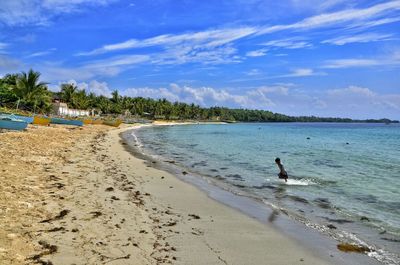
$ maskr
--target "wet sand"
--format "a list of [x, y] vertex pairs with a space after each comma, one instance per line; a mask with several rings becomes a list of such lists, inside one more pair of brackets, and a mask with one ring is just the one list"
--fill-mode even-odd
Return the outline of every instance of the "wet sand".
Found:
[[194, 186], [180, 180], [171, 174], [151, 166], [145, 161], [135, 157], [127, 151], [126, 146], [119, 134], [128, 128], [117, 129], [103, 126], [90, 126], [79, 128], [57, 127], [31, 127], [25, 132], [0, 133], [1, 150], [0, 155], [0, 264], [169, 264], [331, 264], [328, 257], [322, 257], [273, 227], [241, 213], [212, 199]]

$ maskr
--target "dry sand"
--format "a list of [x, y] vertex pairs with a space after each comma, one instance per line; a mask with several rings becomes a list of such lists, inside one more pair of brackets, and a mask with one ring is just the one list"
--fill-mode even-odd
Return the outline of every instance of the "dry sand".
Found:
[[193, 186], [164, 171], [152, 167], [142, 160], [134, 157], [125, 149], [126, 145], [118, 135], [127, 128], [118, 129], [102, 126], [87, 126], [83, 128], [56, 127], [30, 127], [27, 132], [0, 133], [0, 264], [120, 264], [328, 264], [327, 259], [322, 259], [275, 229], [213, 200]]

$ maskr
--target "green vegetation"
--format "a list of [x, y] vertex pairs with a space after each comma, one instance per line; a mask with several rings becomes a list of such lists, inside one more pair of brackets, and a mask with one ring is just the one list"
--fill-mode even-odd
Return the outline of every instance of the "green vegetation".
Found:
[[39, 82], [40, 74], [31, 70], [27, 73], [23, 72], [19, 74], [9, 74], [4, 77], [0, 80], [0, 105], [9, 104], [15, 104], [17, 108], [28, 109], [33, 111], [48, 112], [51, 108], [51, 93], [47, 89], [47, 83]]
[[238, 109], [231, 109], [223, 107], [219, 107], [203, 108], [197, 105], [178, 102], [172, 103], [165, 99], [154, 99], [139, 97], [133, 98], [119, 95], [118, 91], [114, 91], [110, 98], [103, 96], [98, 96], [92, 93], [87, 94], [85, 90], [79, 90], [75, 84], [62, 84], [59, 92], [54, 93], [48, 90], [47, 84], [39, 81], [40, 73], [31, 70], [27, 73], [23, 72], [18, 74], [9, 74], [0, 79], [0, 107], [6, 107], [12, 109], [20, 109], [30, 111], [37, 113], [49, 113], [51, 109], [51, 103], [52, 99], [58, 99], [67, 103], [69, 107], [80, 109], [97, 109], [103, 114], [130, 114], [151, 119], [184, 120], [238, 121], [245, 122], [379, 122], [383, 123], [394, 122], [388, 119], [374, 120], [356, 120], [341, 118], [325, 118], [309, 116], [294, 117], [262, 110]]

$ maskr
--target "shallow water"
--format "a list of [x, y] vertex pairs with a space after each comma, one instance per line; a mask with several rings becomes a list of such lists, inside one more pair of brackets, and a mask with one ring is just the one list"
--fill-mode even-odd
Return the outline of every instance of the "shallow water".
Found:
[[[311, 226], [319, 225], [324, 232], [327, 225], [335, 227], [329, 233], [338, 238], [345, 237], [367, 243], [377, 249], [382, 249], [390, 253], [399, 253], [400, 227], [400, 126], [396, 124], [387, 125], [383, 124], [290, 123], [203, 125], [146, 127], [135, 132], [145, 152], [182, 167], [185, 171], [204, 176], [218, 183], [223, 183], [234, 192], [262, 200], [266, 203], [290, 211], [293, 217]], [[275, 157], [280, 157], [289, 175], [289, 181], [285, 183], [277, 177], [278, 169], [274, 161]], [[390, 256], [394, 264], [398, 264], [397, 257]]]

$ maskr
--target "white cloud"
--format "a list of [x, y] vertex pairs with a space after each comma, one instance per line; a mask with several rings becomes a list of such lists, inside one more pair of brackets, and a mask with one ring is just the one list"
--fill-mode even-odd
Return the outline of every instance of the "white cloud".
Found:
[[55, 49], [57, 48], [51, 48], [51, 49], [44, 51], [36, 52], [31, 54], [27, 56], [27, 58], [38, 57], [44, 56], [52, 53], [57, 50]]
[[308, 10], [312, 10], [318, 12], [324, 11], [335, 7], [343, 3], [347, 3], [350, 1], [346, 0], [327, 0], [323, 1], [317, 0], [292, 0], [290, 1], [294, 8], [298, 10], [304, 10], [304, 9]]
[[249, 78], [245, 78], [231, 79], [230, 82], [234, 83], [241, 82], [245, 82], [259, 80], [257, 81], [263, 80], [267, 80], [281, 78], [300, 77], [315, 76], [319, 76], [326, 75], [326, 73], [322, 72], [317, 72], [310, 68], [295, 68], [297, 69], [293, 69], [290, 73], [286, 74], [278, 75], [261, 75], [260, 71], [256, 69], [250, 70], [251, 71], [245, 73], [248, 77]]
[[300, 40], [293, 38], [287, 38], [289, 39], [273, 40], [272, 40], [262, 44], [263, 45], [270, 47], [282, 48], [289, 49], [295, 49], [308, 48], [312, 47], [312, 44], [308, 42], [301, 40]]
[[142, 88], [128, 88], [121, 92], [121, 94], [126, 95], [132, 97], [138, 97], [153, 98], [158, 99], [165, 98], [173, 102], [178, 101], [180, 100], [179, 96], [174, 94], [170, 89], [164, 88], [153, 88], [146, 87]]
[[78, 82], [73, 79], [71, 79], [67, 81], [60, 81], [56, 84], [52, 84], [48, 85], [48, 87], [51, 91], [55, 92], [59, 92], [61, 89], [61, 85], [64, 84], [72, 84], [76, 86], [77, 86], [78, 90], [85, 90], [87, 94], [92, 93], [93, 93], [98, 96], [102, 95], [107, 97], [111, 97], [112, 90], [109, 88], [107, 83], [105, 82], [101, 82], [96, 80], [92, 80], [89, 82]]
[[366, 29], [386, 24], [394, 23], [400, 21], [400, 18], [398, 17], [394, 17], [390, 18], [386, 18], [378, 19], [370, 21], [365, 21], [357, 22], [350, 24], [346, 26], [347, 29], [358, 28]]
[[[306, 29], [311, 29], [334, 25], [337, 26], [349, 27], [351, 24], [362, 23], [392, 23], [394, 19], [390, 15], [400, 8], [400, 1], [392, 1], [385, 3], [378, 4], [366, 8], [354, 9], [346, 9], [341, 11], [321, 14], [322, 15], [312, 16], [292, 24], [252, 27], [241, 26], [234, 28], [230, 28], [212, 29], [203, 31], [178, 34], [165, 34], [143, 39], [129, 39], [121, 42], [108, 44], [92, 50], [75, 54], [79, 56], [90, 56], [127, 50], [154, 47], [157, 51], [147, 55], [151, 57], [150, 63], [155, 64], [176, 64], [193, 63], [212, 64], [235, 63], [244, 60], [238, 54], [237, 48], [233, 46], [235, 42], [248, 37], [276, 32], [276, 31]], [[309, 48], [313, 46], [310, 42], [297, 38], [286, 38], [288, 39], [271, 40], [263, 44], [270, 49], [272, 48], [294, 49]], [[326, 40], [331, 42], [340, 43], [355, 41], [361, 42], [366, 40], [366, 36], [359, 36], [359, 38], [336, 39]], [[267, 48], [247, 52], [246, 57], [266, 56]], [[342, 0], [332, 0], [324, 3], [323, 11], [342, 2]], [[381, 20], [383, 15], [387, 16], [385, 21]], [[370, 39], [378, 37], [370, 35]]]
[[198, 32], [173, 35], [172, 34], [162, 35], [142, 40], [132, 39], [124, 42], [107, 45], [89, 52], [85, 52], [76, 54], [80, 56], [87, 55], [94, 55], [123, 50], [147, 47], [158, 47], [162, 50], [147, 55], [151, 57], [152, 64], [177, 64], [190, 63], [217, 64], [237, 62], [242, 60], [237, 54], [237, 49], [230, 44], [234, 41], [250, 35], [255, 32], [255, 29], [250, 27], [243, 27], [243, 28], [212, 30]]
[[150, 57], [147, 55], [127, 55], [123, 56], [117, 56], [102, 60], [99, 60], [88, 62], [83, 66], [83, 68], [90, 69], [106, 69], [116, 67], [127, 66], [149, 61]]
[[261, 74], [261, 71], [258, 69], [252, 69], [244, 73], [247, 75], [250, 76], [257, 76]]
[[75, 12], [84, 5], [106, 5], [116, 1], [114, 0], [42, 0], [41, 3], [42, 7], [48, 10], [51, 10], [56, 11], [60, 13], [64, 13]]
[[94, 77], [95, 73], [85, 70], [77, 68], [68, 68], [59, 66], [49, 65], [41, 65], [43, 66], [38, 66], [34, 69], [37, 69], [42, 73], [43, 79], [47, 81], [47, 82], [51, 82], [61, 80], [75, 79], [80, 80], [86, 80]]
[[97, 95], [102, 95], [107, 97], [111, 97], [112, 90], [109, 88], [107, 83], [105, 82], [100, 82], [96, 80], [93, 80], [88, 84], [85, 83], [85, 90], [89, 93], [93, 93]]
[[0, 71], [13, 71], [18, 70], [18, 69], [21, 65], [21, 63], [17, 60], [5, 55], [1, 55], [0, 53]]
[[34, 43], [36, 41], [37, 37], [38, 36], [32, 33], [29, 33], [27, 34], [16, 38], [16, 40], [26, 43]]
[[326, 109], [328, 107], [328, 103], [327, 102], [316, 97], [314, 97], [313, 103], [313, 107], [314, 106], [318, 109]]
[[161, 35], [141, 40], [136, 39], [132, 39], [119, 43], [105, 45], [100, 48], [87, 52], [80, 53], [76, 55], [92, 55], [105, 53], [115, 51], [138, 48], [161, 46], [167, 49], [171, 49], [176, 46], [181, 47], [192, 48], [190, 50], [212, 48], [222, 46], [230, 43], [234, 41], [250, 35], [257, 31], [256, 29], [251, 27], [241, 27], [237, 28], [231, 28], [188, 33], [175, 35], [169, 34]]
[[347, 96], [350, 94], [360, 95], [363, 96], [368, 97], [372, 97], [376, 95], [377, 94], [373, 92], [368, 88], [367, 88], [356, 86], [348, 86], [350, 87], [340, 89], [336, 89], [328, 90], [328, 95], [341, 96]]
[[[207, 86], [194, 87], [186, 85], [184, 86], [173, 83], [166, 87], [152, 88], [148, 87], [136, 88], [130, 88], [120, 91], [120, 95], [135, 97], [148, 97], [156, 99], [165, 98], [171, 102], [180, 101], [178, 102], [194, 103], [205, 107], [216, 106], [224, 106], [235, 108], [264, 109], [295, 116], [304, 115], [332, 116], [337, 117], [368, 118], [381, 118], [386, 117], [394, 119], [399, 119], [392, 114], [400, 110], [400, 94], [381, 94], [366, 87], [354, 86], [349, 86], [344, 88], [321, 91], [314, 91], [300, 90], [293, 84], [278, 84], [266, 86], [252, 87], [234, 90], [220, 89]], [[68, 83], [73, 83], [77, 85], [79, 89], [85, 89], [88, 93], [92, 92], [98, 95], [104, 95], [110, 98], [112, 90], [106, 82], [100, 82], [96, 80], [78, 83], [74, 80], [69, 80]]]
[[217, 89], [210, 87], [199, 87], [183, 86], [173, 83], [168, 88], [130, 88], [121, 92], [121, 94], [135, 97], [139, 96], [143, 97], [160, 98], [165, 98], [173, 102], [176, 101], [198, 104], [202, 106], [225, 106], [245, 108], [260, 108], [264, 109], [276, 105], [270, 98], [271, 95], [281, 95], [285, 96], [288, 95], [289, 86], [282, 85], [270, 86], [263, 86], [249, 89], [241, 93], [234, 92], [224, 89]]
[[264, 56], [266, 55], [268, 50], [266, 49], [257, 49], [259, 50], [250, 51], [249, 50], [246, 54], [247, 57], [259, 57]]
[[269, 77], [268, 79], [282, 78], [291, 77], [300, 77], [317, 76], [322, 76], [327, 74], [323, 72], [317, 72], [310, 68], [294, 68], [290, 73], [281, 75], [273, 76]]
[[198, 49], [191, 47], [178, 47], [159, 54], [151, 54], [152, 58], [151, 63], [160, 65], [167, 64], [173, 64], [196, 63], [200, 63], [208, 65], [211, 64], [220, 64], [240, 62], [241, 58], [237, 54], [237, 49], [228, 45], [226, 46], [218, 47], [211, 49]]
[[5, 49], [8, 45], [9, 44], [5, 43], [0, 42], [0, 50], [1, 50]]
[[[322, 14], [307, 18], [298, 22], [291, 24], [282, 25], [266, 26], [260, 29], [257, 33], [258, 35], [267, 34], [279, 31], [288, 30], [305, 30], [329, 26], [347, 23], [351, 23], [370, 22], [374, 19], [381, 19], [380, 16], [384, 15], [388, 15], [388, 13], [393, 12], [400, 9], [400, 1], [389, 1], [389, 2], [377, 4], [373, 6], [367, 8], [361, 9], [348, 9], [336, 12]], [[382, 21], [379, 23], [392, 23], [394, 20], [387, 20], [391, 18], [387, 16], [386, 21]]]
[[341, 68], [363, 67], [382, 66], [391, 66], [400, 65], [400, 58], [396, 57], [396, 53], [393, 53], [393, 55], [389, 57], [385, 57], [373, 59], [354, 59], [356, 58], [344, 59], [330, 60], [326, 61], [322, 68], [338, 69]]
[[82, 8], [86, 6], [105, 5], [115, 1], [116, 0], [2, 0], [0, 3], [0, 21], [9, 26], [21, 26], [30, 24], [31, 25], [47, 25], [53, 16], [65, 13], [77, 12], [82, 11]]
[[289, 88], [293, 86], [294, 85], [290, 83], [286, 84], [285, 83], [283, 84], [278, 84], [271, 86], [263, 86], [256, 88], [257, 91], [261, 91], [263, 93], [268, 94], [287, 95], [288, 95], [289, 89]]
[[340, 68], [361, 67], [386, 66], [390, 66], [391, 67], [400, 65], [400, 50], [396, 49], [398, 50], [393, 50], [389, 53], [385, 55], [381, 55], [374, 58], [361, 59], [357, 58], [339, 59], [326, 61], [322, 68], [329, 68], [336, 69]]
[[[382, 118], [385, 116], [384, 112], [388, 110], [400, 110], [400, 94], [381, 94], [368, 88], [356, 86], [350, 86], [345, 88], [328, 90], [326, 96], [325, 100], [328, 101], [331, 106], [335, 106], [339, 109], [343, 108], [349, 112], [353, 112], [360, 113], [365, 112], [364, 115], [365, 118], [371, 117]], [[379, 116], [375, 115], [379, 112]]]
[[80, 80], [88, 80], [97, 77], [111, 76], [115, 76], [124, 71], [134, 66], [144, 62], [149, 61], [150, 57], [145, 55], [129, 55], [125, 56], [118, 56], [112, 57], [106, 60], [96, 60], [87, 62], [81, 66], [69, 68], [70, 67], [63, 67], [61, 63], [58, 62], [54, 63], [41, 63], [37, 65], [33, 67], [43, 73], [43, 77], [48, 81], [67, 80], [71, 79]]
[[326, 40], [325, 40], [320, 43], [327, 43], [337, 45], [344, 45], [350, 43], [363, 43], [381, 41], [391, 40], [393, 35], [391, 34], [368, 33], [367, 33], [363, 34], [362, 34], [347, 36], [343, 36]]
[[297, 68], [299, 69], [294, 69], [292, 73], [289, 75], [297, 77], [307, 76], [311, 76], [317, 74], [312, 70], [314, 69], [304, 68]]

